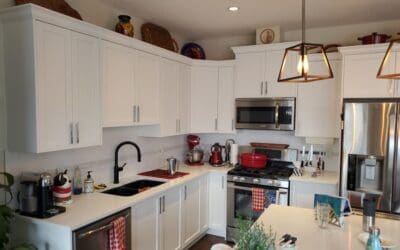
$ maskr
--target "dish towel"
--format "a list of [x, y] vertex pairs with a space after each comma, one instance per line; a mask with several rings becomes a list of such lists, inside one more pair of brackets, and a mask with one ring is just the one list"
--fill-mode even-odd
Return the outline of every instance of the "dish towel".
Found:
[[109, 250], [126, 250], [125, 235], [125, 218], [123, 217], [119, 217], [112, 222], [113, 226], [109, 231], [109, 236], [108, 234], [109, 240]]
[[252, 210], [255, 211], [259, 212], [264, 210], [265, 197], [264, 193], [264, 189], [260, 188], [257, 188], [253, 187], [252, 190]]

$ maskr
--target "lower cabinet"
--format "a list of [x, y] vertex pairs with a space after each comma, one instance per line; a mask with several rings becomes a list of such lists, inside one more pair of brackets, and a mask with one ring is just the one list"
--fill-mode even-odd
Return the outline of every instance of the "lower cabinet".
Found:
[[293, 206], [305, 208], [314, 208], [314, 194], [321, 194], [334, 195], [334, 196], [338, 195], [338, 184], [329, 184], [312, 182], [296, 181], [290, 181], [290, 206]]
[[140, 249], [168, 250], [183, 249], [192, 243], [203, 233], [208, 230], [208, 175], [206, 175], [186, 183], [182, 186], [171, 189], [156, 197], [148, 199], [136, 205], [132, 209], [132, 249], [142, 250]]
[[227, 172], [210, 172], [209, 177], [209, 190], [212, 192], [209, 192], [209, 231], [207, 231], [211, 234], [216, 235], [223, 237], [227, 236], [226, 235], [226, 230], [227, 210], [226, 206], [227, 202], [227, 192], [226, 188], [227, 182]]

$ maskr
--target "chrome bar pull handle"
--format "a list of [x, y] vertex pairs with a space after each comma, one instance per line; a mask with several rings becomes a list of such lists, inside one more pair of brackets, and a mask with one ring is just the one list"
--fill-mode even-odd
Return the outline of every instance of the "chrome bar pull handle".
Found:
[[79, 144], [80, 142], [80, 136], [79, 127], [79, 123], [78, 121], [75, 125], [76, 133], [76, 143]]
[[269, 82], [265, 81], [265, 95], [269, 94], [268, 93], [268, 83]]
[[223, 178], [221, 178], [221, 182], [222, 186], [221, 184], [222, 189], [224, 189], [225, 183], [224, 184], [225, 180], [224, 176], [220, 176]]
[[74, 128], [73, 129], [73, 124], [71, 121], [70, 126], [70, 144], [73, 144], [74, 142], [73, 130]]
[[275, 109], [275, 127], [278, 128], [279, 128], [279, 103], [277, 103]]
[[137, 108], [137, 121], [140, 122], [140, 105], [138, 105]]
[[219, 130], [218, 129], [218, 120], [219, 119], [215, 118], [215, 131]]
[[260, 95], [263, 95], [263, 80], [260, 85]]
[[232, 119], [232, 120], [231, 124], [232, 122], [231, 126], [231, 130], [234, 131], [234, 119]]
[[136, 120], [136, 112], [137, 114], [136, 109], [136, 105], [134, 105], [133, 108], [133, 121], [135, 124]]

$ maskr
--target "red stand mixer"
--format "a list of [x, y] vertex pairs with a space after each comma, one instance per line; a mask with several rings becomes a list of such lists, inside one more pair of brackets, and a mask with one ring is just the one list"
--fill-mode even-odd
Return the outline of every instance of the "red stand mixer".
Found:
[[214, 166], [221, 166], [224, 162], [222, 156], [222, 146], [218, 143], [216, 143], [212, 145], [211, 150], [211, 155], [209, 161], [210, 164]]
[[200, 166], [205, 164], [202, 162], [204, 154], [204, 151], [196, 147], [200, 144], [200, 137], [196, 135], [190, 134], [187, 137], [187, 142], [189, 147], [189, 151], [187, 154], [187, 158], [186, 163], [187, 165], [196, 166]]

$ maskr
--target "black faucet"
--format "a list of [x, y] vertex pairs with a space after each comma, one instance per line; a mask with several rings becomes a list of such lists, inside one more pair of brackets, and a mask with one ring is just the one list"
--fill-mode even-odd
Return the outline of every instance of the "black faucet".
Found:
[[122, 142], [116, 147], [115, 154], [114, 174], [114, 184], [118, 184], [119, 182], [119, 172], [122, 171], [123, 171], [123, 169], [126, 165], [126, 163], [124, 163], [120, 168], [118, 165], [118, 159], [119, 151], [121, 147], [128, 144], [133, 146], [136, 148], [137, 152], [137, 161], [140, 162], [141, 162], [141, 152], [139, 146], [135, 143], [131, 141], [125, 141], [123, 142]]

